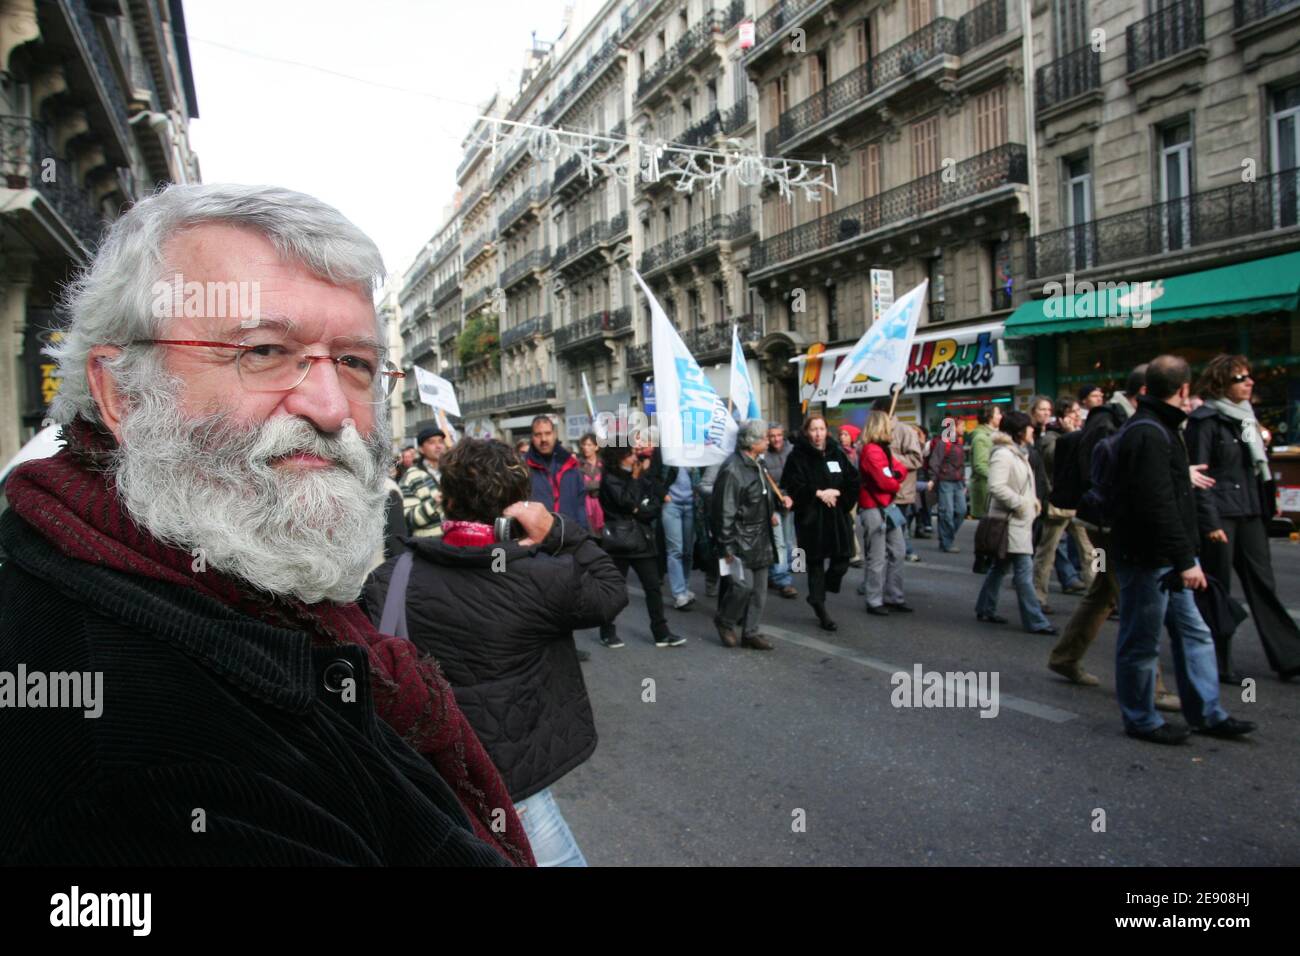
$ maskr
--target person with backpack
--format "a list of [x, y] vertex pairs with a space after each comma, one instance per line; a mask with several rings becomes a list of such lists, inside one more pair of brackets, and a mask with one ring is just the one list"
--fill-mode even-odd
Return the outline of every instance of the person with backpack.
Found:
[[1097, 447], [1092, 464], [1092, 484], [1082, 503], [1101, 524], [1112, 529], [1113, 563], [1119, 590], [1120, 627], [1116, 658], [1116, 688], [1126, 733], [1136, 739], [1159, 744], [1177, 744], [1187, 740], [1189, 729], [1167, 723], [1156, 711], [1154, 699], [1159, 635], [1163, 627], [1170, 635], [1184, 716], [1193, 731], [1226, 739], [1253, 732], [1255, 723], [1231, 717], [1220, 704], [1217, 666], [1213, 638], [1196, 605], [1192, 591], [1208, 587], [1197, 557], [1198, 533], [1189, 462], [1180, 429], [1187, 417], [1181, 406], [1190, 393], [1190, 368], [1184, 358], [1162, 354], [1149, 363], [1145, 375], [1147, 394], [1138, 399], [1138, 410], [1119, 431]]
[[[1046, 614], [1053, 614], [1047, 602], [1049, 579], [1054, 566], [1063, 591], [1070, 594], [1083, 593], [1093, 578], [1090, 543], [1086, 531], [1075, 520], [1075, 509], [1058, 507], [1050, 498], [1055, 485], [1056, 453], [1061, 437], [1079, 430], [1078, 402], [1068, 398], [1058, 400], [1055, 409], [1055, 422], [1046, 425], [1038, 441], [1038, 450], [1048, 477], [1045, 514], [1042, 518], [1042, 535], [1035, 549], [1034, 566], [1034, 584], [1036, 595]], [[1064, 553], [1064, 534], [1068, 531], [1077, 546], [1083, 564], [1077, 570]], [[1063, 471], [1070, 471], [1068, 462]]]
[[941, 432], [932, 439], [928, 463], [930, 479], [937, 487], [938, 527], [939, 548], [945, 552], [957, 552], [956, 535], [965, 519], [967, 510], [965, 468], [965, 450], [958, 432], [960, 424], [956, 418], [945, 418], [942, 424]]

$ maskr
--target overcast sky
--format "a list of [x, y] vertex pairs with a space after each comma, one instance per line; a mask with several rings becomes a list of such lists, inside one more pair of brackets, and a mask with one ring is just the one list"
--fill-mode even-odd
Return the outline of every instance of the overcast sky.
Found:
[[[453, 197], [462, 141], [479, 106], [512, 75], [515, 84], [534, 29], [539, 40], [554, 41], [562, 29], [565, 0], [239, 0], [183, 0], [200, 114], [190, 127], [204, 182], [272, 183], [310, 193], [339, 208], [378, 243], [390, 273], [404, 271], [436, 228], [442, 209]], [[594, 0], [576, 3], [575, 26], [594, 5]]]

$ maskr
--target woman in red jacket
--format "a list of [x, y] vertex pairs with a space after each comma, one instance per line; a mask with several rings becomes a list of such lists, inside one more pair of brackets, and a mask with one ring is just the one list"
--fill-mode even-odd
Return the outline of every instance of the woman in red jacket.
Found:
[[891, 417], [884, 411], [872, 411], [866, 423], [859, 463], [861, 478], [858, 525], [863, 541], [867, 613], [886, 617], [891, 611], [911, 613], [912, 609], [905, 602], [902, 581], [902, 572], [906, 551], [901, 510], [892, 502], [908, 472], [906, 467], [890, 453], [890, 444], [893, 431]]

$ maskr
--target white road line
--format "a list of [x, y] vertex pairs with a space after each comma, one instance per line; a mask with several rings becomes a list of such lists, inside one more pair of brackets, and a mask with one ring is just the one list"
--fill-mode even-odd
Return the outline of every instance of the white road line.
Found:
[[[892, 664], [822, 640], [765, 623], [762, 627], [762, 633], [826, 655], [837, 657], [891, 675], [901, 671], [910, 674], [912, 669]], [[1063, 723], [1079, 717], [1076, 713], [1004, 693], [999, 693], [999, 706], [1055, 723]], [[628, 593], [644, 598], [646, 593], [639, 587], [628, 585]]]

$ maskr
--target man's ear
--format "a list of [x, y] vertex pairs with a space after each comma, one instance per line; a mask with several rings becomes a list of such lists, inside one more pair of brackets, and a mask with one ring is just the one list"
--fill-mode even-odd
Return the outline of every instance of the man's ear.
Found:
[[121, 418], [125, 407], [113, 373], [104, 363], [118, 356], [122, 352], [118, 346], [93, 346], [86, 362], [86, 372], [89, 388], [97, 406], [100, 420], [109, 430], [117, 441], [121, 443]]

